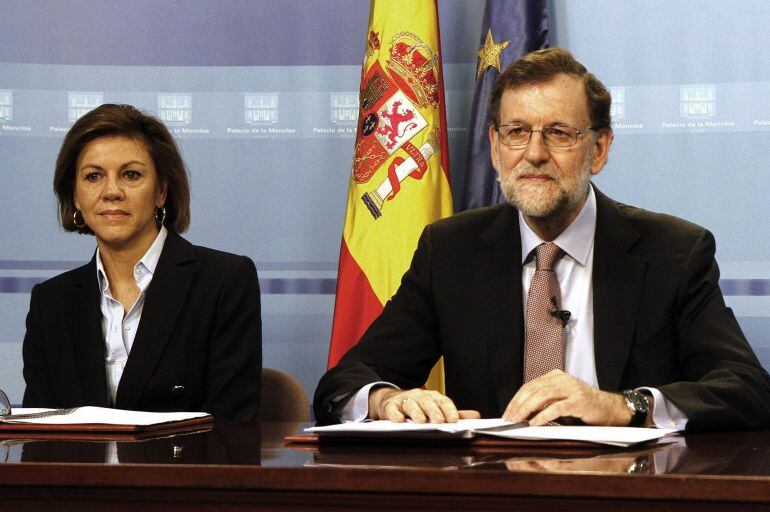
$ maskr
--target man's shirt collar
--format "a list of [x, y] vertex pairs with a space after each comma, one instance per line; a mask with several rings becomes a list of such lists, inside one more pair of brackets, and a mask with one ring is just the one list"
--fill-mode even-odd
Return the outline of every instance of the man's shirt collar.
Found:
[[[596, 200], [593, 186], [589, 186], [588, 196], [579, 214], [573, 221], [553, 242], [580, 265], [585, 267], [594, 239], [597, 213], [596, 208]], [[518, 211], [521, 236], [522, 264], [524, 264], [536, 247], [544, 242], [527, 224], [521, 211]]]

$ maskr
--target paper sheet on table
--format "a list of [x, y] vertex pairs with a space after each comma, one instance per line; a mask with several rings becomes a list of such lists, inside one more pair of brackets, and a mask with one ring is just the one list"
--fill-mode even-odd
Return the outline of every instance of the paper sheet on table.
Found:
[[[14, 409], [12, 415], [0, 417], [0, 423], [55, 425], [68, 425], [91, 424], [143, 426], [149, 426], [200, 418], [208, 416], [206, 412], [151, 412], [135, 411], [98, 407], [86, 406], [66, 410], [44, 409]], [[51, 415], [38, 418], [14, 419], [14, 417], [39, 412], [51, 412]]]
[[[346, 423], [305, 429], [305, 431], [324, 435], [344, 436], [395, 437], [414, 437], [429, 438], [434, 434], [437, 438], [449, 436], [461, 438], [471, 438], [484, 435], [520, 440], [543, 440], [578, 441], [625, 447], [661, 438], [677, 432], [673, 429], [663, 429], [619, 427], [565, 426], [522, 427], [498, 418], [496, 419], [460, 420], [456, 423], [435, 424], [397, 423], [386, 421], [378, 421], [355, 423]], [[489, 430], [510, 424], [511, 430]]]
[[432, 423], [416, 423], [408, 422], [398, 423], [385, 420], [358, 422], [353, 422], [317, 427], [306, 428], [305, 432], [324, 434], [376, 434], [421, 433], [434, 432], [452, 434], [457, 434], [457, 437], [473, 437], [477, 429], [496, 427], [513, 423], [499, 419], [462, 419], [455, 423], [436, 424]]
[[655, 440], [677, 432], [675, 429], [663, 429], [628, 427], [590, 426], [532, 426], [509, 431], [495, 432], [483, 432], [484, 435], [521, 440], [546, 440], [579, 441], [596, 443], [614, 446], [627, 447], [636, 444]]

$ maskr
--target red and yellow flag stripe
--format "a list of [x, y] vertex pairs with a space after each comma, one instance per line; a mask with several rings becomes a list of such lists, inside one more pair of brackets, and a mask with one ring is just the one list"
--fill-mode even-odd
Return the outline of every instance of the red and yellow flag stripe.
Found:
[[[372, 0], [371, 4], [365, 60], [362, 69], [359, 118], [340, 257], [334, 318], [328, 365], [333, 367], [345, 352], [354, 345], [398, 288], [402, 275], [408, 268], [420, 234], [427, 224], [452, 214], [452, 208], [438, 17], [436, 0]], [[443, 391], [443, 385], [436, 381], [430, 386]]]

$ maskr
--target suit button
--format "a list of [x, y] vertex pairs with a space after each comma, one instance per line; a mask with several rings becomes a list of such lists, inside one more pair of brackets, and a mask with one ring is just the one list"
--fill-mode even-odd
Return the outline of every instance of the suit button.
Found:
[[174, 396], [178, 396], [184, 394], [186, 390], [184, 386], [180, 385], [175, 385], [173, 386], [172, 387], [172, 393]]

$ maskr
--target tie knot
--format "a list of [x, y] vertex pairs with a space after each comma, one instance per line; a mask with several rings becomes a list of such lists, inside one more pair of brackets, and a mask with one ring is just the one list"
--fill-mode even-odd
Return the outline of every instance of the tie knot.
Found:
[[536, 269], [543, 271], [551, 271], [560, 257], [564, 255], [564, 251], [555, 244], [550, 242], [548, 243], [543, 243], [536, 247]]

